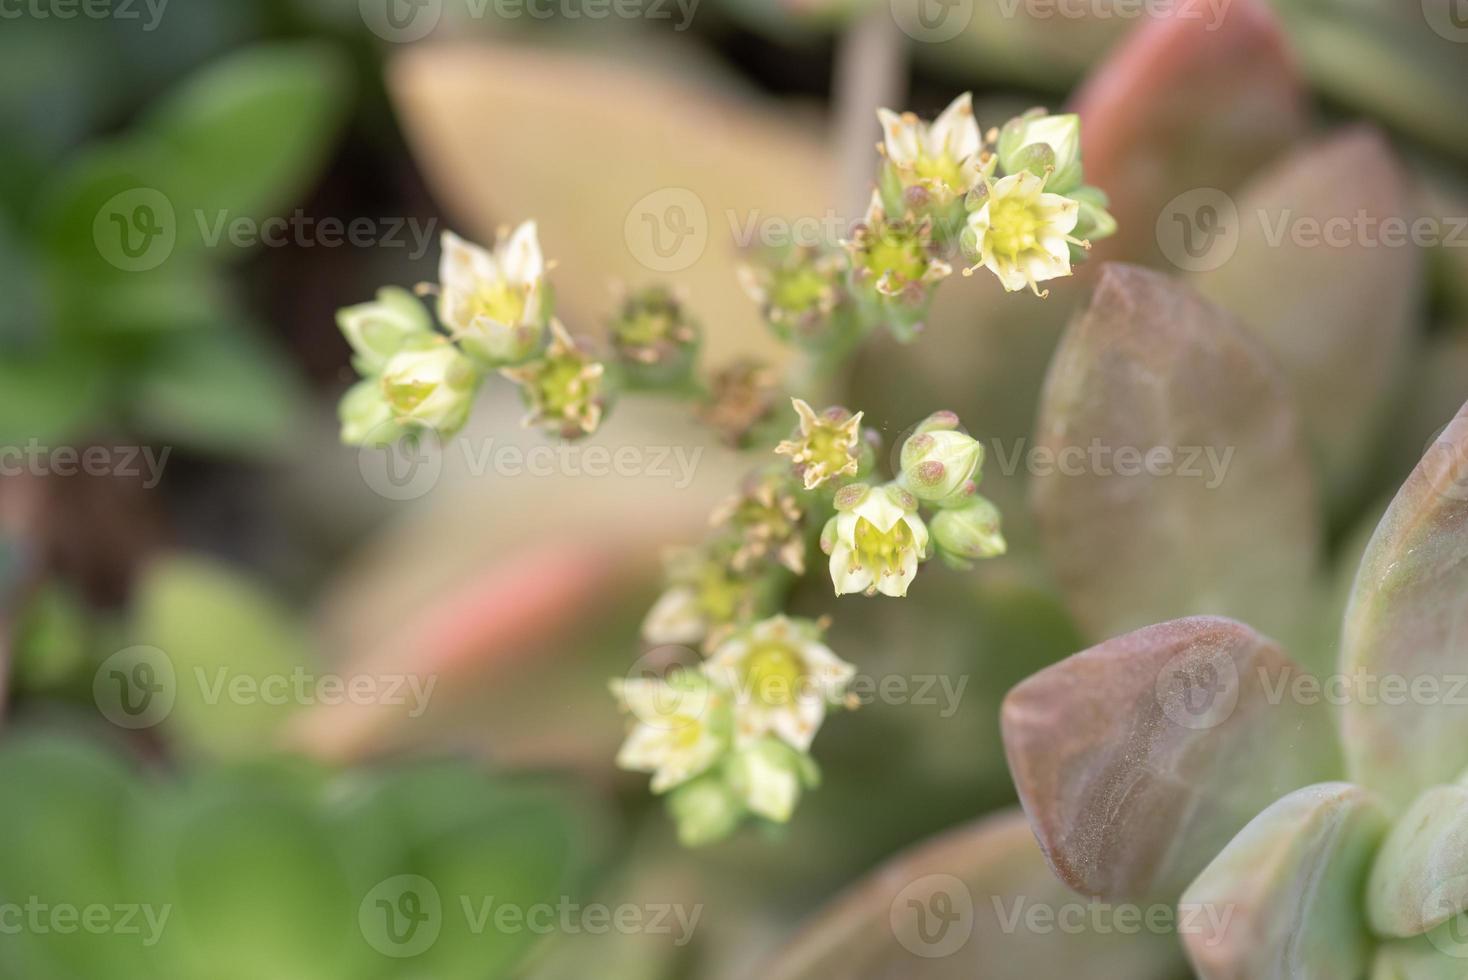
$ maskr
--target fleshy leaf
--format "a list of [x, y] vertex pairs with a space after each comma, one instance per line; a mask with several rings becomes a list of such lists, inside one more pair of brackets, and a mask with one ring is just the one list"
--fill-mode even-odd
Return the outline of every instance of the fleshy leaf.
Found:
[[1423, 934], [1468, 909], [1468, 789], [1460, 785], [1446, 785], [1430, 788], [1414, 802], [1396, 822], [1384, 842], [1371, 873], [1367, 895], [1371, 926], [1382, 936], [1407, 937]]
[[1303, 674], [1274, 643], [1243, 624], [1215, 617], [1196, 617], [1148, 627], [1099, 644], [1037, 674], [1010, 691], [1000, 714], [1006, 749], [1020, 798], [1050, 863], [1065, 882], [1083, 894], [1128, 901], [1171, 901], [1259, 809], [1293, 789], [1334, 776], [1338, 768], [1328, 707], [1288, 696]]
[[1341, 709], [1341, 730], [1351, 779], [1379, 791], [1398, 807], [1406, 807], [1424, 788], [1453, 781], [1468, 764], [1468, 706], [1460, 695], [1468, 645], [1468, 406], [1464, 406], [1427, 450], [1390, 505], [1367, 548], [1347, 610], [1341, 648], [1340, 673], [1347, 677], [1363, 679]]
[[1275, 802], [1250, 822], [1185, 892], [1180, 908], [1204, 913], [1191, 915], [1198, 928], [1182, 930], [1184, 943], [1200, 980], [1328, 980], [1362, 976], [1371, 958], [1371, 942], [1364, 925], [1359, 899], [1375, 849], [1388, 821], [1382, 805], [1367, 791], [1347, 783], [1329, 783], [1302, 788]]
[[1318, 542], [1318, 516], [1308, 459], [1285, 383], [1258, 344], [1228, 315], [1162, 274], [1123, 265], [1105, 267], [1088, 310], [1071, 325], [1056, 353], [1043, 393], [1035, 443], [1051, 464], [1035, 474], [1031, 493], [1042, 539], [1069, 604], [1089, 637], [1099, 638], [1167, 619], [1202, 613], [1234, 616], [1288, 642], [1297, 639], [1311, 614], [1309, 603]]
[[833, 162], [815, 127], [690, 82], [691, 69], [676, 77], [654, 67], [656, 58], [629, 65], [598, 55], [533, 50], [508, 45], [431, 45], [397, 56], [390, 74], [390, 86], [420, 165], [446, 206], [471, 224], [462, 231], [488, 241], [496, 226], [536, 217], [542, 245], [564, 270], [555, 280], [567, 322], [592, 322], [609, 306], [608, 279], [636, 282], [673, 276], [686, 288], [694, 317], [718, 327], [705, 337], [711, 364], [737, 353], [773, 355], [778, 349], [730, 271], [742, 244], [759, 249], [762, 236], [839, 238], [849, 223], [829, 210]]
[[[1167, 934], [1122, 935], [1119, 923], [1106, 936], [1087, 928], [1059, 927], [1061, 921], [1091, 922], [1095, 907], [1067, 890], [1049, 873], [1021, 814], [1011, 811], [954, 830], [897, 857], [858, 884], [812, 921], [759, 974], [769, 980], [813, 980], [837, 977], [847, 980], [1032, 980], [1037, 977], [1104, 976], [1141, 980], [1174, 976], [1180, 971], [1175, 944]], [[1035, 911], [1050, 918], [1050, 928], [1033, 926]]]
[[1468, 952], [1468, 913], [1457, 917], [1426, 935], [1404, 940], [1392, 940], [1380, 943], [1369, 980], [1462, 980]]
[[1291, 382], [1305, 428], [1322, 463], [1323, 487], [1333, 501], [1360, 489], [1366, 454], [1379, 436], [1384, 410], [1398, 383], [1412, 349], [1422, 261], [1421, 250], [1407, 241], [1411, 210], [1404, 178], [1384, 138], [1377, 131], [1358, 127], [1291, 156], [1247, 187], [1238, 200], [1238, 246], [1220, 266], [1193, 279], [1202, 294], [1234, 313], [1259, 336]]
[[1097, 245], [1096, 256], [1156, 262], [1162, 260], [1154, 229], [1168, 202], [1184, 192], [1205, 187], [1228, 191], [1298, 138], [1305, 126], [1301, 84], [1273, 13], [1259, 0], [1238, 0], [1226, 4], [1189, 0], [1176, 6], [1171, 15], [1139, 26], [1089, 79], [1074, 103], [1083, 120], [1083, 152], [1087, 182], [1107, 191], [1120, 226], [1117, 236]]

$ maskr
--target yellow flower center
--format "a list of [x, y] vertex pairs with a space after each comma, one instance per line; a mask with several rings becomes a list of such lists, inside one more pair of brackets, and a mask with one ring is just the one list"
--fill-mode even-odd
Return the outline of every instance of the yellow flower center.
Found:
[[680, 751], [688, 751], [694, 748], [704, 735], [704, 728], [700, 719], [689, 715], [679, 713], [669, 717], [669, 726], [671, 730], [669, 737], [669, 741], [673, 749]]
[[744, 590], [738, 582], [725, 575], [711, 563], [703, 575], [699, 583], [698, 598], [699, 605], [710, 621], [717, 623], [729, 623], [735, 618], [744, 595]]
[[764, 704], [773, 707], [786, 706], [794, 701], [805, 674], [802, 660], [787, 646], [777, 643], [768, 643], [754, 648], [745, 656], [742, 667], [744, 680], [751, 695]]
[[900, 570], [903, 555], [915, 549], [915, 543], [911, 529], [905, 520], [899, 520], [885, 533], [864, 517], [858, 520], [854, 535], [854, 548], [859, 565], [877, 570]]
[[827, 280], [821, 273], [807, 265], [791, 270], [781, 270], [776, 273], [771, 292], [771, 302], [774, 307], [793, 313], [800, 313], [817, 308], [827, 294]]
[[470, 316], [484, 316], [498, 323], [506, 325], [514, 325], [519, 323], [525, 311], [526, 301], [526, 292], [524, 288], [512, 285], [503, 281], [499, 281], [481, 285], [471, 298], [469, 304]]
[[990, 247], [999, 258], [1015, 261], [1021, 256], [1040, 247], [1039, 239], [1045, 223], [1039, 209], [1038, 200], [1008, 196], [990, 202]]
[[410, 414], [422, 404], [437, 387], [436, 383], [424, 381], [408, 381], [390, 382], [384, 379], [383, 384], [384, 396], [390, 407], [399, 414]]
[[945, 150], [940, 156], [934, 157], [921, 153], [914, 163], [914, 170], [920, 178], [939, 182], [955, 193], [964, 191], [963, 176], [959, 162], [953, 158], [951, 154]]
[[899, 280], [913, 282], [921, 280], [927, 268], [928, 258], [924, 245], [917, 236], [909, 232], [888, 228], [882, 230], [868, 248], [865, 258], [866, 265], [878, 279], [890, 272]]

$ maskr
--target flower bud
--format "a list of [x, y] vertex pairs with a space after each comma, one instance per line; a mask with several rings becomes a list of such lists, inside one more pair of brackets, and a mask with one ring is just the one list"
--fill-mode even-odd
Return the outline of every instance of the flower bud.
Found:
[[752, 440], [752, 434], [769, 420], [776, 405], [779, 382], [776, 372], [766, 364], [750, 360], [740, 360], [715, 372], [709, 382], [710, 392], [709, 399], [696, 410], [699, 420], [714, 429], [725, 444], [742, 449]]
[[466, 420], [481, 376], [469, 359], [452, 344], [440, 339], [403, 350], [394, 355], [384, 367], [380, 382], [384, 398], [394, 418], [401, 423], [432, 428], [442, 435], [449, 435], [461, 428]]
[[341, 441], [346, 445], [381, 446], [392, 444], [408, 430], [396, 422], [392, 411], [385, 399], [382, 387], [377, 379], [369, 378], [354, 384], [343, 396], [338, 407], [338, 416], [341, 423]]
[[338, 326], [354, 352], [353, 365], [362, 376], [374, 376], [381, 372], [388, 360], [410, 341], [430, 336], [431, 323], [427, 310], [420, 301], [407, 291], [396, 287], [385, 287], [377, 292], [376, 300], [341, 309], [337, 313]]
[[740, 283], [747, 295], [759, 305], [763, 317], [776, 336], [786, 342], [816, 350], [828, 347], [842, 336], [849, 315], [844, 284], [845, 262], [840, 254], [799, 246], [777, 256], [767, 257], [757, 264], [740, 265], [736, 270]]
[[1000, 167], [1006, 175], [1027, 171], [1045, 179], [1045, 190], [1062, 195], [1079, 187], [1082, 181], [1079, 116], [1075, 114], [1047, 115], [1037, 108], [1010, 121], [1001, 130], [997, 146]]
[[743, 804], [721, 773], [710, 773], [679, 786], [666, 796], [668, 809], [677, 826], [679, 840], [684, 846], [695, 847], [714, 843], [725, 838], [737, 828], [745, 813]]
[[810, 756], [773, 737], [764, 737], [749, 747], [739, 750], [731, 757], [726, 770], [729, 786], [749, 811], [755, 815], [777, 823], [786, 823], [792, 815], [803, 788], [813, 788], [819, 782], [819, 772]]
[[962, 569], [971, 567], [975, 560], [1005, 554], [1006, 544], [1000, 529], [1000, 514], [994, 504], [983, 497], [975, 496], [964, 507], [942, 510], [931, 519], [930, 526], [933, 541], [940, 556], [950, 566]]
[[712, 515], [711, 522], [730, 531], [738, 543], [729, 562], [734, 571], [744, 573], [771, 558], [798, 575], [804, 572], [805, 541], [802, 509], [793, 491], [792, 478], [786, 473], [763, 472], [754, 474], [745, 480], [739, 493], [725, 501]]
[[[924, 431], [920, 429], [902, 445], [900, 456], [901, 473], [899, 479], [902, 486], [919, 498], [930, 503], [937, 503], [968, 492], [968, 484], [977, 482], [984, 455], [982, 444], [958, 429], [935, 428]], [[950, 416], [957, 423], [951, 413], [939, 413], [945, 422]]]
[[624, 375], [631, 384], [646, 388], [670, 387], [686, 382], [691, 373], [699, 344], [699, 329], [672, 291], [663, 286], [652, 286], [627, 296], [608, 326], [613, 350], [622, 362]]
[[884, 211], [879, 192], [874, 191], [865, 220], [853, 229], [852, 237], [844, 243], [850, 255], [853, 290], [865, 303], [879, 305], [899, 340], [910, 340], [921, 327], [935, 284], [951, 274], [953, 268], [940, 257], [941, 247], [931, 220], [894, 219]]

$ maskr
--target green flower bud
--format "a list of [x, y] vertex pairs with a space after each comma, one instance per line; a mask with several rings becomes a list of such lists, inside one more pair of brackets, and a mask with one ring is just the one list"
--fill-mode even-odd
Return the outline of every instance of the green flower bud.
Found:
[[845, 261], [841, 254], [798, 246], [777, 256], [767, 256], [759, 263], [739, 266], [736, 271], [741, 285], [748, 296], [759, 305], [762, 315], [774, 334], [783, 341], [814, 350], [828, 348], [843, 336], [849, 326], [850, 312], [844, 283]]
[[746, 812], [744, 806], [721, 772], [705, 775], [679, 786], [667, 795], [667, 808], [676, 824], [680, 842], [685, 846], [692, 847], [708, 845], [723, 839], [736, 829]]
[[401, 423], [432, 428], [442, 435], [449, 435], [457, 431], [466, 421], [481, 375], [470, 360], [454, 345], [440, 339], [399, 351], [385, 365], [380, 379], [381, 391], [393, 417]]
[[[906, 441], [900, 451], [900, 484], [923, 501], [934, 503], [973, 492], [969, 485], [977, 483], [984, 455], [982, 444], [958, 429], [934, 427], [926, 430], [921, 429]], [[956, 423], [953, 413], [939, 413], [940, 424], [945, 424], [950, 417]]]
[[911, 340], [922, 326], [935, 284], [951, 274], [953, 268], [940, 257], [942, 244], [935, 235], [932, 220], [891, 219], [883, 209], [879, 192], [874, 191], [864, 222], [857, 225], [845, 246], [850, 254], [852, 288], [863, 302], [879, 307], [899, 340]]
[[624, 375], [632, 385], [647, 388], [665, 388], [685, 383], [691, 374], [699, 344], [700, 330], [670, 289], [660, 286], [652, 286], [627, 296], [608, 326], [612, 347], [623, 364]]
[[358, 382], [344, 394], [338, 406], [338, 416], [341, 423], [341, 440], [344, 444], [381, 446], [393, 443], [408, 430], [396, 422], [392, 411], [386, 400], [379, 380], [370, 378]]
[[941, 511], [930, 520], [931, 536], [940, 557], [952, 567], [963, 569], [970, 568], [975, 560], [1005, 554], [1006, 544], [1000, 529], [1000, 514], [993, 503], [982, 497], [974, 496], [965, 506]]
[[[1109, 200], [1104, 191], [1096, 187], [1087, 186], [1078, 188], [1066, 195], [1079, 203], [1078, 219], [1075, 231], [1075, 236], [1089, 241], [1094, 241], [1108, 237], [1114, 234], [1117, 228], [1117, 221], [1108, 212]], [[1081, 261], [1085, 256], [1084, 249], [1071, 245], [1072, 261]]]
[[809, 755], [790, 746], [777, 738], [766, 736], [734, 754], [727, 765], [726, 776], [731, 789], [749, 811], [755, 815], [777, 823], [787, 823], [798, 802], [803, 788], [814, 788], [819, 783], [819, 771]]
[[1006, 175], [1029, 171], [1040, 177], [1046, 177], [1045, 190], [1053, 193], [1064, 194], [1079, 187], [1082, 181], [1079, 115], [1046, 115], [1043, 110], [1035, 109], [1007, 123], [1001, 131], [997, 145], [999, 164]]
[[410, 341], [430, 336], [431, 324], [428, 312], [421, 302], [406, 290], [394, 287], [385, 287], [378, 291], [376, 300], [344, 308], [337, 312], [337, 324], [354, 352], [353, 363], [359, 374], [371, 377], [381, 372], [389, 359]]

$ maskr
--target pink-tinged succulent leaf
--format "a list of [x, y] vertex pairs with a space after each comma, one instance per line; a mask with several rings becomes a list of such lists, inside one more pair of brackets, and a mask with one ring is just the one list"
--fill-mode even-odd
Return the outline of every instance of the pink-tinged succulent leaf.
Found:
[[1340, 980], [1363, 976], [1371, 959], [1371, 940], [1362, 920], [1360, 896], [1374, 852], [1388, 824], [1385, 809], [1369, 791], [1347, 783], [1329, 783], [1302, 788], [1275, 802], [1250, 822], [1188, 888], [1181, 901], [1180, 932], [1200, 980]]
[[1081, 893], [1119, 901], [1172, 901], [1248, 820], [1284, 793], [1335, 776], [1339, 769], [1328, 707], [1291, 696], [1305, 674], [1272, 642], [1241, 623], [1214, 617], [1196, 617], [1156, 625], [1107, 641], [1036, 674], [1009, 692], [1000, 715], [1006, 750], [1019, 795], [1044, 852], [1060, 878]]
[[1310, 598], [1319, 536], [1316, 498], [1306, 449], [1284, 381], [1259, 344], [1228, 315], [1163, 274], [1123, 265], [1105, 266], [1089, 307], [1069, 328], [1054, 357], [1041, 401], [1035, 448], [1049, 463], [1035, 472], [1030, 492], [1042, 540], [1067, 599], [1087, 635], [1097, 639], [1166, 619], [1202, 613], [1237, 617], [1289, 642], [1297, 638], [1310, 618]]
[[1395, 807], [1404, 808], [1427, 787], [1452, 782], [1468, 764], [1468, 704], [1462, 694], [1468, 687], [1468, 406], [1464, 406], [1431, 445], [1397, 494], [1368, 545], [1347, 610], [1342, 640], [1340, 673], [1353, 681], [1340, 713], [1342, 734], [1351, 779], [1381, 792]]
[[1413, 350], [1423, 253], [1408, 239], [1412, 209], [1404, 176], [1384, 138], [1375, 130], [1361, 126], [1293, 154], [1248, 185], [1237, 198], [1238, 238], [1237, 249], [1216, 268], [1198, 274], [1193, 282], [1204, 295], [1236, 315], [1259, 336], [1291, 382], [1304, 424], [1322, 468], [1324, 491], [1334, 501], [1360, 490], [1366, 456], [1381, 435], [1384, 411]]
[[1425, 933], [1468, 909], [1468, 788], [1458, 784], [1433, 787], [1417, 798], [1392, 827], [1371, 870], [1367, 896], [1371, 926], [1380, 935], [1407, 938]]
[[[790, 221], [830, 214], [834, 161], [818, 126], [708, 84], [693, 84], [698, 64], [689, 50], [678, 53], [681, 75], [667, 69], [665, 54], [626, 64], [606, 55], [495, 44], [445, 44], [407, 50], [390, 65], [389, 85], [416, 157], [441, 201], [468, 224], [461, 231], [487, 244], [497, 226], [535, 217], [545, 254], [561, 264], [552, 278], [566, 323], [595, 324], [608, 306], [611, 278], [633, 283], [677, 277], [693, 313], [710, 328], [704, 340], [713, 364], [739, 353], [784, 357], [731, 271], [744, 243], [756, 249], [770, 236], [790, 238]], [[840, 220], [820, 225], [818, 234], [842, 235], [847, 228]], [[872, 141], [881, 135], [873, 117]]]
[[1087, 901], [1063, 888], [1046, 866], [1021, 813], [1009, 811], [951, 831], [892, 859], [818, 915], [758, 974], [768, 980], [887, 980], [1033, 980], [1040, 977], [1126, 977], [1131, 980], [1177, 976], [1182, 965], [1174, 938], [1134, 925], [1124, 935], [1120, 923], [1102, 920], [1110, 931], [1104, 934], [1087, 927], [1097, 915]]
[[1234, 189], [1257, 168], [1284, 150], [1303, 133], [1305, 112], [1301, 83], [1273, 14], [1261, 0], [1237, 0], [1222, 5], [1205, 0], [1187, 0], [1166, 17], [1140, 25], [1089, 79], [1073, 103], [1083, 120], [1083, 152], [1087, 182], [1106, 190], [1119, 223], [1118, 235], [1097, 244], [1098, 258], [1162, 261], [1154, 227], [1171, 199], [1197, 188]]

